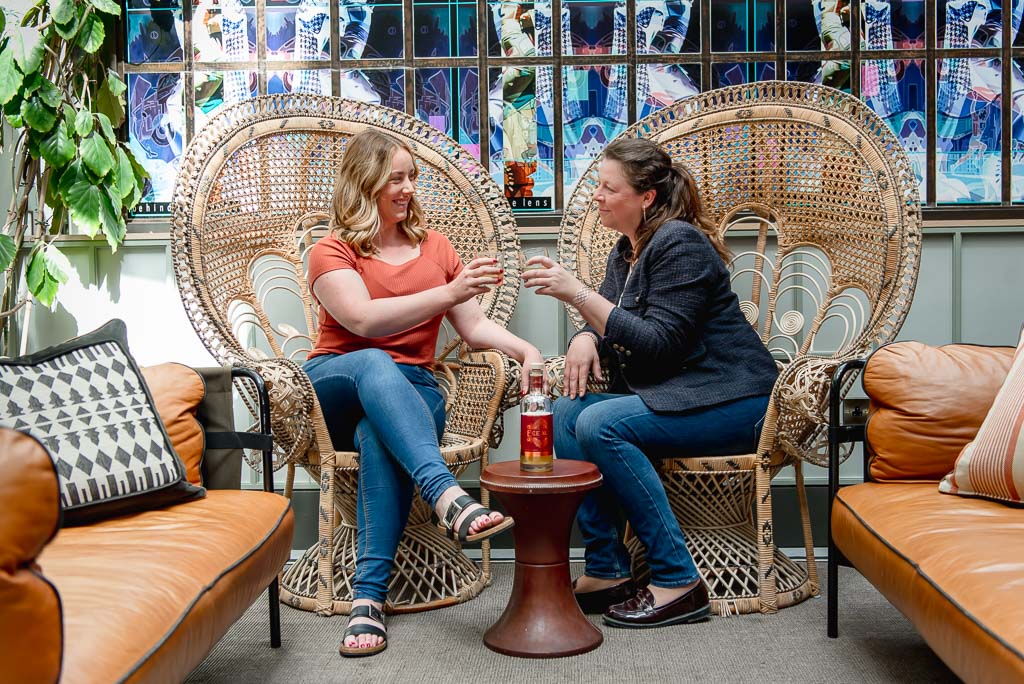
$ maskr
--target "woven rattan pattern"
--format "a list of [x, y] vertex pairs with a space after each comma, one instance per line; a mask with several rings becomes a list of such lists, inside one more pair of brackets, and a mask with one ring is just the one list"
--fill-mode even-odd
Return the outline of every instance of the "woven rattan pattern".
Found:
[[[832, 370], [844, 360], [862, 355], [896, 336], [908, 311], [918, 275], [922, 234], [918, 187], [909, 159], [887, 125], [862, 101], [834, 89], [810, 84], [770, 81], [709, 91], [649, 115], [621, 135], [655, 139], [695, 174], [706, 209], [722, 234], [741, 227], [756, 238], [756, 248], [733, 255], [733, 283], [745, 315], [780, 362], [782, 372], [774, 390], [756, 456], [671, 459], [662, 463], [663, 480], [719, 614], [758, 610], [769, 612], [818, 592], [800, 462], [825, 463], [827, 394]], [[604, 278], [607, 256], [620, 234], [603, 227], [593, 201], [599, 160], [594, 161], [569, 199], [559, 234], [558, 259], [595, 290]], [[773, 548], [770, 478], [787, 463], [795, 465], [809, 563], [805, 571]], [[643, 573], [642, 546], [631, 540], [639, 572]], [[583, 322], [572, 308], [568, 312], [578, 326]], [[551, 364], [556, 375], [562, 367], [560, 358]], [[756, 500], [756, 524], [750, 515]]]
[[[307, 95], [263, 96], [228, 108], [202, 130], [182, 157], [174, 194], [171, 244], [175, 275], [188, 317], [205, 345], [220, 363], [251, 365], [265, 376], [271, 392], [276, 464], [289, 466], [288, 494], [296, 465], [306, 467], [321, 483], [319, 543], [283, 577], [283, 599], [295, 606], [325, 613], [348, 612], [353, 568], [357, 454], [333, 450], [312, 385], [300, 367], [316, 337], [316, 308], [307, 291], [304, 256], [316, 233], [326, 226], [337, 166], [352, 135], [371, 126], [406, 140], [415, 152], [418, 169], [417, 196], [424, 209], [428, 226], [445, 234], [465, 262], [484, 250], [501, 253], [506, 271], [504, 282], [479, 299], [487, 316], [503, 326], [511, 319], [518, 294], [518, 236], [509, 205], [487, 171], [460, 145], [424, 122], [390, 109], [335, 98]], [[500, 409], [514, 365], [500, 352], [468, 350], [450, 335], [435, 372], [446, 395], [449, 414], [441, 451], [452, 470], [459, 473], [468, 463], [486, 457], [487, 442], [496, 443], [501, 434]], [[473, 598], [489, 580], [489, 556], [485, 553], [482, 572], [430, 524], [430, 511], [417, 497], [392, 579], [389, 610], [417, 610]], [[440, 362], [458, 348], [458, 359]]]

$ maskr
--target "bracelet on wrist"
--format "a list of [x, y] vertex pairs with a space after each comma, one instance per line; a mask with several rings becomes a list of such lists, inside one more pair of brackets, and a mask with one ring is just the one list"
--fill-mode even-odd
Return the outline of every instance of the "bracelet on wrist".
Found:
[[598, 336], [594, 333], [589, 331], [584, 331], [577, 334], [577, 336], [584, 336], [588, 337], [592, 339], [596, 348], [600, 348], [600, 340]]
[[571, 301], [572, 305], [576, 308], [579, 309], [585, 304], [592, 292], [590, 288], [583, 286], [576, 292]]

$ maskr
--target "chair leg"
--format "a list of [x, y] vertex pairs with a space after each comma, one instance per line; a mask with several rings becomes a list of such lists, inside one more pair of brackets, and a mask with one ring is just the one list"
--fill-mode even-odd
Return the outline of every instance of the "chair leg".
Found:
[[333, 558], [334, 554], [334, 532], [336, 520], [335, 491], [335, 472], [333, 452], [321, 462], [319, 509], [318, 542], [320, 549], [318, 568], [317, 613], [327, 616], [332, 614], [334, 583]]
[[272, 648], [279, 648], [281, 644], [280, 615], [279, 582], [279, 578], [275, 577], [268, 588], [269, 604], [269, 614], [271, 645]]
[[829, 638], [838, 638], [838, 563], [837, 550], [834, 546], [830, 544], [827, 565], [827, 581], [828, 585], [827, 590], [827, 634]]
[[794, 464], [796, 487], [801, 518], [806, 560], [805, 564], [811, 595], [818, 596], [820, 589], [820, 584], [817, 573], [817, 565], [814, 553], [814, 548], [804, 476], [802, 469], [802, 461], [797, 460]]
[[755, 473], [757, 542], [758, 550], [758, 567], [760, 590], [760, 612], [765, 613], [774, 613], [778, 611], [777, 596], [777, 587], [775, 571], [775, 548], [773, 531], [772, 508], [770, 485], [770, 470], [766, 462], [770, 456], [766, 454], [761, 457], [765, 463], [759, 464]]

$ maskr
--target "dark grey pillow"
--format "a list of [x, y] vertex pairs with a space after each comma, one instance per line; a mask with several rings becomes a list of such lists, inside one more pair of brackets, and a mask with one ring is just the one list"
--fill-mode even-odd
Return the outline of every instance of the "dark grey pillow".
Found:
[[128, 352], [125, 323], [115, 319], [91, 333], [21, 358], [0, 359], [0, 426], [23, 431], [38, 439], [49, 451], [58, 471], [65, 525], [83, 524], [107, 517], [156, 508], [205, 496], [205, 489], [189, 484], [184, 466], [172, 446], [138, 366]]

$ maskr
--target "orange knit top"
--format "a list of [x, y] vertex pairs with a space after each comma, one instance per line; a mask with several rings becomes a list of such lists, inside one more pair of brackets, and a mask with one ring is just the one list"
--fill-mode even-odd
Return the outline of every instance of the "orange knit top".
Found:
[[[400, 265], [391, 264], [374, 257], [361, 257], [347, 244], [330, 235], [317, 242], [310, 251], [308, 278], [310, 293], [314, 298], [313, 287], [317, 279], [326, 272], [343, 269], [352, 269], [359, 273], [372, 299], [410, 295], [451, 282], [462, 271], [463, 263], [446, 237], [436, 231], [428, 230], [427, 236], [420, 244], [420, 255]], [[383, 337], [367, 338], [354, 334], [336, 321], [321, 304], [319, 311], [319, 336], [309, 358], [326, 354], [341, 354], [366, 348], [377, 348], [386, 352], [398, 363], [430, 367], [434, 360], [439, 328], [445, 314], [440, 314], [406, 330]]]

